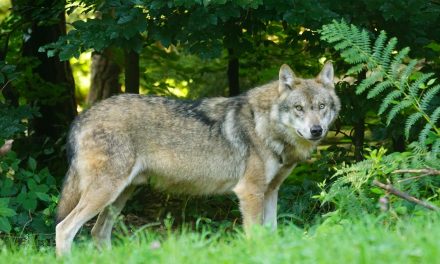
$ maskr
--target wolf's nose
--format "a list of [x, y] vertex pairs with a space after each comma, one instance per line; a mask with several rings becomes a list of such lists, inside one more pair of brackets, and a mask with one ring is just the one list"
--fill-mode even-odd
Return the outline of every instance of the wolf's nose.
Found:
[[313, 125], [310, 130], [312, 136], [314, 137], [318, 137], [322, 135], [322, 131], [323, 131], [322, 127], [318, 125]]

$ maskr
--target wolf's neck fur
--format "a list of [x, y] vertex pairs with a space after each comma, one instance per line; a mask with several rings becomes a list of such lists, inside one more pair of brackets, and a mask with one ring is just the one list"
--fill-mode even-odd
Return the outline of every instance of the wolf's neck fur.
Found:
[[247, 95], [249, 102], [253, 108], [254, 111], [263, 112], [270, 112], [272, 106], [275, 101], [279, 96], [279, 90], [278, 88], [279, 84], [278, 80], [250, 90], [247, 93]]

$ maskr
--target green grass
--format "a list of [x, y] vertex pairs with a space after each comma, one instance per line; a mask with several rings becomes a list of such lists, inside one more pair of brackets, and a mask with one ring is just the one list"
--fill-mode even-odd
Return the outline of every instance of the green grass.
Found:
[[37, 247], [31, 242], [25, 243], [19, 246], [13, 243], [2, 242], [0, 256], [1, 263], [54, 263], [55, 261], [67, 263], [401, 263], [438, 263], [440, 256], [440, 215], [426, 215], [397, 221], [397, 224], [388, 225], [386, 220], [377, 218], [366, 217], [362, 220], [351, 221], [330, 219], [305, 231], [294, 226], [282, 226], [276, 234], [270, 232], [263, 228], [256, 228], [251, 239], [247, 239], [239, 232], [217, 233], [204, 228], [200, 232], [188, 231], [169, 231], [164, 234], [153, 231], [138, 232], [131, 235], [117, 235], [112, 250], [97, 251], [88, 239], [83, 238], [76, 242], [72, 255], [56, 261], [53, 247]]

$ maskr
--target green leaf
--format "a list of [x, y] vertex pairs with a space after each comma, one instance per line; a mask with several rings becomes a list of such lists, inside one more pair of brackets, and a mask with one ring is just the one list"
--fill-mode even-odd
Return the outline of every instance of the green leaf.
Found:
[[12, 209], [4, 207], [0, 207], [0, 217], [8, 217], [15, 216], [16, 214], [16, 212]]
[[377, 194], [381, 195], [385, 193], [384, 192], [382, 189], [375, 187], [374, 187], [370, 189], [371, 192]]
[[0, 217], [0, 231], [2, 231], [8, 233], [10, 232], [12, 228], [10, 223], [8, 219], [4, 217]]
[[33, 211], [36, 209], [37, 205], [37, 200], [35, 199], [30, 199], [28, 198], [24, 200], [22, 205], [24, 209], [28, 210]]
[[0, 207], [8, 207], [9, 202], [9, 198], [0, 198]]
[[29, 157], [28, 162], [28, 166], [30, 170], [35, 171], [36, 169], [37, 163], [35, 159], [31, 157]]
[[29, 189], [29, 190], [33, 191], [37, 189], [37, 185], [34, 179], [30, 179], [27, 181], [27, 185]]
[[36, 192], [36, 195], [40, 200], [48, 202], [50, 201], [50, 196], [48, 194], [40, 192]]

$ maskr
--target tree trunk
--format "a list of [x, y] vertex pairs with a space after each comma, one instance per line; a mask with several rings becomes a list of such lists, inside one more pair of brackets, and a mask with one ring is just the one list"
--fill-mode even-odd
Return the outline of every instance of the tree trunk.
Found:
[[232, 48], [228, 48], [228, 68], [227, 73], [228, 77], [229, 89], [229, 96], [235, 96], [240, 94], [239, 79], [239, 60], [237, 56]]
[[398, 152], [402, 152], [405, 151], [406, 148], [405, 139], [403, 135], [401, 135], [397, 137], [398, 138], [392, 137], [392, 142], [393, 150]]
[[358, 119], [358, 122], [354, 124], [354, 130], [353, 139], [354, 147], [355, 147], [354, 151], [355, 161], [359, 161], [363, 160], [363, 147], [365, 139], [365, 117], [363, 118]]
[[125, 92], [128, 93], [132, 93], [139, 94], [139, 81], [140, 77], [139, 70], [139, 54], [136, 52], [132, 50], [126, 50], [125, 53]]
[[[30, 37], [23, 43], [23, 57], [33, 57], [37, 59], [39, 63], [33, 70], [33, 74], [37, 75], [37, 78], [29, 81], [28, 86], [30, 94], [29, 98], [30, 103], [38, 106], [41, 117], [33, 119], [31, 126], [35, 131], [35, 137], [43, 140], [47, 137], [54, 139], [60, 138], [65, 132], [77, 113], [74, 93], [75, 89], [74, 81], [69, 61], [60, 62], [57, 57], [48, 58], [46, 54], [38, 51], [41, 46], [55, 41], [61, 36], [66, 34], [66, 29], [64, 9], [65, 0], [59, 0], [55, 2], [51, 1], [27, 1], [20, 4], [18, 13], [21, 10], [23, 17], [29, 22], [30, 26], [24, 33]], [[57, 12], [58, 23], [45, 24], [30, 12], [25, 11], [30, 7], [40, 12], [44, 9], [50, 8], [52, 12]]]
[[[358, 113], [359, 117], [357, 117], [357, 121], [354, 125], [353, 144], [354, 142], [354, 151], [355, 161], [359, 161], [363, 160], [363, 147], [365, 139], [365, 124], [366, 110], [364, 109], [357, 109], [356, 112]], [[366, 71], [363, 71], [358, 74], [358, 78], [357, 82], [360, 83], [366, 78]]]
[[98, 101], [99, 101], [121, 92], [121, 86], [119, 82], [119, 74], [122, 72], [118, 64], [114, 62], [112, 53], [111, 53], [110, 49], [106, 49], [103, 53], [99, 53], [95, 52], [92, 54], [91, 77], [91, 84], [89, 92], [87, 99], [87, 104], [91, 105]]

